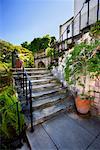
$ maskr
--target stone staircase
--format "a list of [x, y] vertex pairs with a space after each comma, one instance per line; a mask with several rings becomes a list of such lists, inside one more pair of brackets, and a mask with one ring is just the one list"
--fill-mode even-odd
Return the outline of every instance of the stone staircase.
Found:
[[[39, 68], [26, 68], [26, 70], [31, 80], [32, 84], [32, 101], [33, 119], [33, 125], [36, 125], [43, 122], [48, 119], [58, 114], [59, 112], [66, 111], [66, 108], [72, 107], [73, 105], [73, 104], [72, 100], [69, 100], [69, 96], [67, 90], [67, 88], [62, 87], [61, 83], [51, 74], [51, 72], [45, 69]], [[16, 72], [13, 73], [14, 77], [16, 76]], [[26, 120], [29, 122], [30, 120], [31, 119]], [[17, 88], [19, 88], [18, 85]], [[24, 102], [25, 104], [25, 99]], [[30, 128], [30, 125], [29, 126]]]
[[[44, 122], [45, 121], [57, 115], [61, 112], [63, 112], [70, 109], [70, 108], [73, 109], [74, 104], [72, 99], [69, 98], [69, 92], [67, 92], [67, 88], [62, 87], [61, 83], [51, 74], [51, 72], [45, 69], [38, 68], [40, 69], [34, 68], [27, 68], [26, 70], [31, 80], [32, 84], [32, 99], [33, 121], [33, 125], [37, 125]], [[27, 115], [26, 119], [28, 123], [28, 128], [29, 130], [31, 126], [30, 123], [30, 118], [27, 114], [26, 117]], [[13, 73], [14, 76], [16, 76], [16, 73]], [[19, 88], [18, 86], [17, 88]]]

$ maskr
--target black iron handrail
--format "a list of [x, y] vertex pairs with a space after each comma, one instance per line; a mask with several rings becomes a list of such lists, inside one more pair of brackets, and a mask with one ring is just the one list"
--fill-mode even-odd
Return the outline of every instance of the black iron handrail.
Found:
[[[33, 120], [32, 107], [32, 84], [31, 80], [24, 67], [23, 68], [23, 96], [25, 93], [26, 99], [26, 103], [27, 105], [29, 101], [30, 107], [30, 112], [31, 126], [31, 132], [35, 131], [34, 130], [33, 125]], [[24, 86], [26, 88], [24, 91]], [[29, 93], [28, 94], [28, 89], [29, 89]], [[28, 83], [29, 81], [29, 85]], [[29, 88], [28, 88], [28, 87], [29, 87]]]
[[[23, 94], [23, 97], [24, 95], [26, 100], [26, 104], [27, 106], [29, 102], [30, 107], [29, 112], [30, 110], [30, 114], [31, 126], [31, 132], [35, 131], [34, 130], [33, 125], [33, 121], [32, 106], [32, 83], [30, 78], [27, 72], [24, 67], [21, 69], [16, 70], [18, 69], [15, 70], [17, 71], [21, 71], [16, 74], [21, 75], [21, 81], [20, 79], [21, 83], [21, 86]], [[17, 80], [19, 80], [18, 78]]]

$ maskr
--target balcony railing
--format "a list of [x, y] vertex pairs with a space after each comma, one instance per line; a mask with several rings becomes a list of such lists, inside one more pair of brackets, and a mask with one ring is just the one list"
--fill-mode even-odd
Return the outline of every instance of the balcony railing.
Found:
[[[58, 51], [58, 52], [65, 51], [69, 49], [69, 45], [72, 44], [74, 44], [75, 40], [80, 38], [84, 32], [87, 32], [90, 28], [91, 25], [95, 23], [95, 22], [99, 20], [100, 16], [100, 0], [96, 0], [95, 2], [95, 6], [91, 8], [90, 5], [91, 7], [92, 0], [86, 0], [83, 4], [82, 8], [80, 10], [74, 17], [69, 20], [69, 24], [67, 21], [66, 25], [66, 29], [61, 33], [58, 41], [55, 45], [55, 46]], [[88, 10], [84, 12], [84, 8]], [[62, 26], [59, 27], [63, 28], [63, 24]], [[65, 27], [65, 24], [64, 25]]]

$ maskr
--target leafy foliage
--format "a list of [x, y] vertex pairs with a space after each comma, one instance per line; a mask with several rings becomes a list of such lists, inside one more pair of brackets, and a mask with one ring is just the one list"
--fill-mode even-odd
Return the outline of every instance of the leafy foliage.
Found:
[[[3, 137], [8, 138], [12, 138], [14, 136], [18, 135], [18, 118], [16, 108], [16, 102], [18, 102], [17, 98], [15, 94], [15, 91], [14, 91], [12, 86], [8, 86], [10, 87], [5, 87], [1, 93], [0, 94], [0, 118], [1, 122], [0, 127], [0, 133]], [[20, 113], [20, 126], [22, 131], [24, 124], [24, 117], [22, 113], [21, 114], [21, 109], [20, 104], [18, 104], [18, 108]]]
[[21, 58], [24, 62], [25, 67], [30, 67], [34, 65], [34, 60], [33, 53], [28, 50], [29, 49], [24, 48], [21, 46], [15, 46], [8, 42], [0, 40], [0, 66], [3, 66], [1, 67], [0, 68], [0, 70], [5, 70], [5, 67], [9, 69], [11, 67], [12, 61], [12, 53], [14, 50], [15, 48], [16, 50], [21, 56]]
[[23, 47], [28, 49], [35, 53], [36, 52], [47, 49], [48, 47], [52, 47], [52, 46], [56, 40], [57, 39], [53, 36], [54, 37], [50, 37], [50, 35], [46, 35], [41, 38], [40, 37], [36, 38], [34, 38], [28, 45], [28, 42], [25, 42], [21, 44], [22, 46]]
[[99, 35], [100, 37], [100, 20], [96, 22], [91, 28], [90, 33], [91, 35], [96, 37], [97, 36]]
[[52, 48], [48, 47], [46, 50], [46, 54], [49, 58], [50, 57], [54, 56], [54, 48]]
[[99, 50], [95, 49], [100, 45], [100, 41], [95, 41], [95, 43], [93, 43], [89, 44], [91, 45], [82, 43], [80, 44], [75, 46], [73, 51], [68, 55], [66, 59], [65, 76], [66, 79], [69, 84], [72, 84], [75, 79], [78, 80], [79, 80], [81, 75], [84, 76], [88, 75], [86, 74], [91, 74], [96, 76], [99, 75], [100, 75], [100, 54], [99, 56], [100, 52], [100, 48]]
[[24, 48], [28, 49], [29, 47], [29, 45], [27, 41], [24, 42], [20, 45]]

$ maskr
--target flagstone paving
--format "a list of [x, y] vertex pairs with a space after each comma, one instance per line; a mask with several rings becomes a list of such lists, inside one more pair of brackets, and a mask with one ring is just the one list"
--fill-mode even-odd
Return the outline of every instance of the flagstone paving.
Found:
[[31, 145], [32, 150], [56, 150], [54, 149], [63, 150], [100, 150], [100, 119], [94, 118], [96, 117], [91, 117], [88, 119], [83, 118], [74, 113], [70, 114], [63, 113], [35, 127], [35, 131], [32, 133], [31, 133], [27, 131], [27, 133], [30, 145]]

